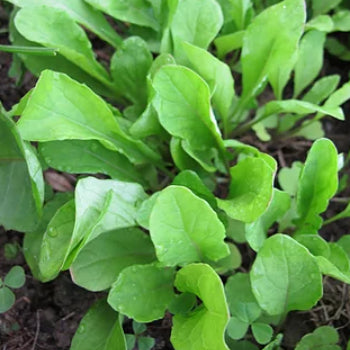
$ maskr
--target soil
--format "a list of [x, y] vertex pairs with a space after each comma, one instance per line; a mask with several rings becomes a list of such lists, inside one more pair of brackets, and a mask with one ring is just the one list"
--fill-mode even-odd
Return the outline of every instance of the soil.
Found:
[[[23, 234], [11, 231], [5, 232], [0, 226], [0, 276], [4, 276], [13, 265], [22, 265], [26, 272], [26, 284], [16, 291], [16, 304], [7, 312], [0, 315], [0, 350], [68, 350], [73, 336], [83, 315], [97, 299], [104, 297], [103, 293], [91, 293], [73, 284], [68, 272], [63, 273], [54, 281], [43, 284], [33, 278], [21, 252], [14, 260], [6, 260], [3, 247], [7, 243], [15, 243], [21, 247]], [[324, 297], [311, 311], [290, 313], [279, 331], [284, 333], [283, 348], [287, 350], [293, 349], [302, 336], [322, 325], [332, 325], [338, 329], [340, 336], [340, 344], [344, 350], [350, 337], [350, 291], [347, 285], [327, 277], [324, 280]], [[249, 134], [240, 140], [254, 145], [275, 157], [281, 166], [289, 165], [296, 160], [304, 160], [312, 142], [300, 138], [296, 138], [265, 144], [257, 140], [254, 135]], [[29, 73], [25, 72], [21, 85], [17, 86], [14, 79], [8, 76], [11, 60], [11, 54], [0, 52], [0, 100], [6, 109], [11, 108], [35, 83], [35, 78]], [[327, 118], [324, 122], [325, 133], [336, 145], [339, 151], [346, 155], [350, 149], [350, 120], [342, 122]], [[148, 324], [147, 333], [157, 341], [153, 349], [173, 349], [169, 341], [171, 326], [171, 315], [167, 314], [163, 320]], [[350, 218], [327, 226], [321, 230], [321, 236], [330, 241], [335, 241], [345, 234], [349, 234]], [[44, 178], [57, 190], [73, 190], [74, 179], [66, 175], [50, 170]], [[331, 57], [326, 57], [326, 74], [341, 74], [345, 82], [347, 79], [350, 66]], [[7, 18], [0, 6], [0, 43], [8, 44], [7, 34], [1, 31], [7, 27]], [[324, 217], [330, 217], [344, 208], [337, 200], [331, 202]], [[244, 245], [239, 245], [246, 265], [250, 265], [255, 254]], [[93, 46], [98, 50], [99, 56], [107, 62], [111, 52], [97, 44]], [[131, 333], [131, 321], [124, 323], [124, 330]], [[350, 112], [350, 103], [344, 106], [346, 116]], [[342, 196], [350, 197], [349, 188]], [[349, 167], [342, 173], [350, 175]]]

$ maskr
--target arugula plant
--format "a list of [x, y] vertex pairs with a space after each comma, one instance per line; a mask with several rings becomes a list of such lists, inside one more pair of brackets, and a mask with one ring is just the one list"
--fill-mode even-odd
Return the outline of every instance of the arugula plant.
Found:
[[[200, 8], [196, 0], [140, 1], [48, 1], [10, 0], [17, 7], [14, 11], [10, 30], [16, 56], [35, 74], [40, 75], [36, 85], [13, 109], [0, 113], [0, 170], [2, 202], [0, 221], [6, 228], [25, 232], [23, 250], [34, 277], [44, 282], [51, 281], [62, 271], [69, 270], [75, 284], [93, 292], [107, 291], [108, 297], [94, 305], [84, 317], [72, 342], [71, 349], [125, 349], [137, 340], [139, 347], [150, 348], [153, 340], [142, 335], [142, 324], [163, 318], [167, 311], [173, 315], [171, 342], [176, 350], [236, 349], [248, 332], [266, 349], [278, 349], [284, 336], [274, 331], [290, 311], [311, 309], [322, 297], [322, 274], [350, 283], [350, 267], [347, 237], [331, 244], [317, 234], [324, 223], [321, 217], [338, 188], [339, 156], [331, 140], [320, 138], [314, 142], [305, 161], [280, 170], [276, 184], [277, 162], [271, 156], [233, 138], [253, 128], [261, 138], [268, 138], [267, 128], [274, 128], [276, 132], [298, 134], [303, 130], [309, 138], [317, 138], [321, 133], [306, 127], [319, 124], [325, 114], [343, 120], [341, 105], [348, 97], [348, 83], [336, 91], [340, 77], [323, 77], [298, 101], [299, 96], [319, 74], [324, 34], [316, 29], [305, 33], [306, 9], [302, 0], [285, 0], [265, 9], [247, 1], [202, 1]], [[74, 193], [55, 193], [45, 189], [42, 172], [48, 168], [79, 175]], [[82, 25], [116, 49], [108, 69], [96, 59], [87, 35]], [[237, 96], [230, 66], [206, 50], [214, 40], [220, 58], [234, 49], [242, 75], [242, 93]], [[257, 253], [250, 271], [236, 273], [243, 262], [237, 244], [242, 242]], [[135, 336], [125, 336], [121, 326], [123, 316], [133, 319]], [[294, 70], [294, 98], [283, 99], [285, 88]], [[100, 11], [112, 16], [126, 39], [117, 35]], [[269, 91], [268, 82], [274, 95], [271, 101], [260, 106], [258, 96]], [[34, 56], [34, 52], [45, 48], [56, 56]], [[319, 45], [315, 50], [316, 60], [309, 52], [314, 41]], [[276, 224], [280, 227], [275, 235], [268, 234]], [[228, 277], [225, 287], [219, 275]], [[223, 48], [228, 42], [236, 43], [234, 47]], [[309, 114], [316, 114], [311, 120], [303, 121]], [[52, 24], [66, 30], [59, 33]], [[315, 70], [309, 70], [310, 62], [315, 63]], [[20, 116], [17, 124], [11, 119]]]

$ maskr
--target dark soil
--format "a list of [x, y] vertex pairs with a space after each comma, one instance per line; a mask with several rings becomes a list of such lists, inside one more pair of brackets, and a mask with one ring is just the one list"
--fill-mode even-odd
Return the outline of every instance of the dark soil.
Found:
[[[4, 256], [4, 244], [9, 243], [21, 244], [23, 235], [15, 232], [5, 232], [0, 226], [0, 276], [4, 276], [13, 265], [22, 265], [26, 271], [26, 284], [16, 292], [16, 302], [12, 309], [0, 316], [0, 350], [68, 350], [73, 336], [83, 315], [96, 300], [105, 295], [88, 292], [72, 283], [69, 273], [62, 273], [56, 280], [44, 284], [37, 281], [32, 277], [21, 253], [13, 260], [6, 260]], [[350, 295], [348, 286], [330, 278], [324, 278], [324, 297], [312, 311], [290, 313], [279, 331], [284, 333], [283, 348], [287, 350], [293, 349], [303, 335], [322, 325], [332, 325], [339, 330], [341, 346], [345, 349], [350, 336]], [[312, 142], [298, 138], [264, 144], [250, 134], [240, 140], [252, 144], [276, 158], [280, 167], [289, 165], [296, 160], [304, 160]], [[11, 108], [35, 84], [35, 79], [31, 74], [25, 73], [21, 86], [16, 86], [14, 79], [7, 76], [11, 63], [11, 55], [0, 51], [0, 100], [6, 109]], [[324, 123], [327, 136], [334, 141], [339, 151], [347, 154], [350, 149], [350, 121], [343, 122], [327, 119]], [[169, 341], [171, 326], [171, 315], [167, 314], [164, 319], [148, 325], [147, 333], [157, 340], [154, 349], [173, 349]], [[350, 233], [350, 218], [327, 226], [321, 230], [321, 235], [329, 241], [337, 241], [342, 235]], [[328, 56], [326, 66], [328, 74], [335, 73], [343, 75], [343, 82], [348, 78], [349, 65]], [[51, 184], [56, 184], [58, 190], [72, 190], [72, 184], [68, 181], [62, 184], [63, 176], [52, 171], [45, 178]], [[332, 201], [324, 217], [330, 217], [344, 208], [338, 201]], [[101, 59], [108, 62], [111, 52], [94, 44]], [[249, 248], [242, 246], [242, 255], [248, 266], [251, 262], [253, 256]], [[0, 29], [6, 29], [7, 18], [0, 6]], [[7, 33], [2, 33], [0, 37], [0, 44], [8, 44]], [[132, 332], [131, 324], [129, 320], [124, 326], [126, 332]], [[349, 103], [345, 107], [345, 115], [350, 113]], [[342, 196], [350, 197], [349, 188]], [[350, 174], [349, 167], [342, 172]]]

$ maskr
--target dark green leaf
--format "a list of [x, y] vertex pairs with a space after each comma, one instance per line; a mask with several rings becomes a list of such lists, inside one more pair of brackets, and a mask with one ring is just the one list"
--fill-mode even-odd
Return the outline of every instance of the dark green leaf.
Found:
[[5, 286], [1, 287], [0, 288], [0, 313], [3, 313], [7, 311], [12, 307], [15, 302], [15, 296], [13, 292], [8, 288]]
[[10, 269], [10, 270], [5, 277], [4, 282], [5, 285], [13, 289], [21, 288], [24, 285], [25, 281], [25, 273], [24, 269], [20, 266], [15, 266]]
[[295, 350], [338, 350], [342, 349], [336, 344], [338, 342], [339, 338], [337, 331], [333, 327], [329, 326], [323, 326], [318, 328], [313, 332], [305, 335], [297, 345]]

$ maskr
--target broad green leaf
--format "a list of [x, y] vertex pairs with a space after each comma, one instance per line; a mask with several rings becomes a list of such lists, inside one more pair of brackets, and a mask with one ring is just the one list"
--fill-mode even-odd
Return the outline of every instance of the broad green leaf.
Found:
[[136, 228], [126, 228], [103, 233], [85, 245], [79, 253], [71, 266], [70, 270], [73, 281], [78, 285], [91, 291], [101, 291], [110, 287], [116, 280], [120, 272], [125, 268], [132, 265], [140, 264], [147, 264], [156, 260], [153, 244], [148, 236], [143, 232]]
[[225, 121], [227, 120], [229, 111], [234, 95], [234, 81], [229, 66], [219, 60], [205, 50], [185, 42], [183, 46], [186, 55], [190, 62], [190, 67], [200, 75], [207, 83], [211, 91], [213, 106], [218, 112], [220, 117]]
[[69, 192], [64, 193], [56, 193], [54, 197], [46, 203], [43, 209], [43, 214], [40, 221], [38, 226], [35, 231], [30, 232], [26, 232], [24, 237], [23, 244], [23, 251], [26, 261], [29, 266], [32, 273], [35, 278], [41, 280], [42, 278], [39, 268], [39, 262], [42, 240], [48, 224], [57, 211], [61, 206], [72, 198], [72, 194]]
[[10, 269], [10, 270], [5, 277], [4, 282], [5, 285], [13, 289], [21, 288], [24, 285], [25, 281], [25, 273], [24, 269], [20, 266], [15, 266]]
[[227, 213], [227, 215], [236, 220], [247, 222], [253, 222], [259, 218], [267, 208], [271, 199], [273, 188], [274, 172], [268, 164], [263, 160], [259, 158], [248, 157], [239, 162], [238, 164], [230, 169], [231, 179], [230, 189], [227, 199], [217, 199], [218, 206]]
[[217, 49], [217, 54], [218, 58], [222, 59], [230, 52], [241, 48], [243, 44], [243, 40], [245, 32], [246, 31], [239, 31], [237, 32], [217, 37], [214, 41], [214, 43]]
[[270, 342], [271, 339], [273, 334], [273, 329], [268, 324], [262, 323], [253, 323], [252, 326], [252, 332], [255, 339], [259, 344], [265, 344], [269, 342]]
[[335, 279], [337, 279], [345, 283], [350, 284], [350, 273], [341, 271], [337, 266], [323, 256], [316, 256], [316, 260], [320, 270], [322, 274], [330, 276]]
[[317, 235], [312, 235], [306, 234], [304, 235], [298, 235], [296, 238], [297, 241], [308, 249], [312, 255], [317, 256], [322, 256], [328, 259], [330, 257], [331, 251], [330, 253], [330, 248], [328, 244], [324, 239]]
[[107, 147], [124, 154], [134, 163], [158, 161], [159, 156], [140, 141], [136, 141], [122, 131], [109, 107], [103, 100], [84, 85], [80, 84], [63, 74], [44, 70], [37, 84], [18, 124], [19, 131], [24, 139], [35, 141], [50, 141], [74, 139], [87, 140], [101, 140]]
[[250, 274], [253, 292], [261, 308], [271, 315], [283, 315], [292, 310], [309, 310], [322, 297], [322, 276], [320, 272], [316, 261], [306, 248], [290, 237], [284, 234], [276, 234], [265, 241], [263, 246], [258, 253]]
[[300, 161], [296, 161], [292, 163], [292, 167], [285, 167], [280, 170], [278, 174], [278, 181], [282, 189], [290, 195], [295, 196], [297, 192], [298, 188], [298, 183], [301, 171], [302, 171], [303, 165]]
[[339, 338], [337, 331], [333, 327], [329, 326], [323, 326], [318, 328], [313, 332], [305, 335], [297, 345], [295, 350], [339, 350], [342, 349], [337, 345]]
[[246, 232], [246, 237], [247, 241], [253, 250], [258, 251], [261, 247], [267, 236], [268, 230], [272, 225], [275, 222], [282, 218], [287, 211], [290, 207], [291, 203], [291, 199], [288, 193], [274, 189], [270, 204], [265, 212], [258, 219], [258, 220], [250, 224], [247, 224], [245, 228]]
[[74, 201], [71, 200], [59, 208], [48, 224], [42, 239], [39, 260], [39, 267], [41, 278], [41, 280], [48, 281], [54, 279], [62, 269], [65, 261], [68, 255], [74, 227], [75, 217], [75, 208]]
[[116, 310], [139, 322], [150, 322], [163, 317], [166, 309], [174, 297], [173, 285], [174, 279], [174, 269], [165, 267], [159, 267], [152, 265], [134, 265], [126, 268], [120, 273], [117, 280], [112, 287], [109, 293], [108, 299], [108, 303]]
[[322, 123], [318, 120], [311, 122], [306, 121], [301, 124], [301, 128], [297, 133], [296, 131], [295, 136], [301, 136], [313, 141], [323, 137], [325, 136], [325, 132], [324, 132]]
[[223, 258], [229, 254], [228, 246], [224, 243], [225, 233], [225, 229], [215, 212], [206, 201], [198, 197], [185, 187], [179, 186], [169, 186], [160, 193], [153, 207], [150, 219], [150, 234], [155, 247], [158, 260], [169, 266], [181, 265], [208, 259], [216, 261]]
[[220, 133], [212, 112], [210, 105], [210, 91], [208, 86], [202, 78], [194, 72], [187, 68], [180, 66], [172, 66], [168, 65], [161, 68], [156, 75], [153, 82], [153, 86], [156, 92], [154, 103], [156, 109], [159, 115], [160, 124], [173, 136], [180, 138], [185, 141], [193, 151], [203, 152], [206, 156], [211, 149], [223, 149], [223, 144]]
[[136, 219], [138, 224], [144, 228], [148, 229], [149, 231], [149, 222], [151, 213], [153, 209], [153, 207], [160, 193], [161, 192], [155, 192], [148, 198], [143, 201], [138, 210], [137, 213]]
[[323, 63], [323, 49], [325, 41], [326, 34], [324, 32], [313, 30], [306, 33], [302, 39], [300, 45], [298, 56], [294, 70], [295, 71], [294, 80], [294, 96], [298, 96], [318, 75], [322, 67]]
[[226, 331], [228, 335], [231, 339], [238, 340], [243, 338], [247, 332], [249, 327], [249, 323], [246, 322], [234, 316], [230, 318]]
[[126, 346], [125, 337], [116, 312], [111, 309], [104, 299], [94, 304], [85, 315], [81, 321], [77, 330], [73, 338], [70, 350], [126, 350]]
[[204, 49], [207, 49], [212, 40], [216, 37], [223, 23], [223, 17], [221, 9], [218, 3], [214, 0], [202, 0], [199, 7], [197, 0], [180, 0], [170, 26], [171, 35], [174, 47], [174, 56], [178, 62], [182, 63], [185, 59], [185, 56], [182, 45], [184, 41]]
[[218, 275], [208, 265], [202, 264], [192, 264], [184, 267], [177, 273], [175, 281], [175, 287], [181, 292], [188, 292], [197, 295], [201, 300], [203, 304], [188, 314], [178, 314], [173, 317], [173, 326], [171, 336], [171, 341], [175, 349], [190, 350], [229, 350], [224, 341], [224, 332], [229, 319], [229, 315], [222, 283]]
[[216, 204], [216, 199], [212, 192], [208, 188], [203, 182], [196, 172], [189, 170], [184, 170], [177, 175], [172, 182], [172, 185], [181, 186], [187, 187], [197, 196], [205, 200], [215, 209], [217, 205]]
[[157, 21], [151, 2], [146, 0], [130, 0], [126, 2], [123, 0], [84, 0], [89, 4], [95, 8], [100, 10], [117, 19], [123, 21], [128, 22], [142, 26], [148, 27], [152, 28], [156, 30], [159, 29], [159, 24]]
[[331, 17], [328, 15], [320, 15], [316, 17], [311, 19], [310, 21], [306, 23], [305, 30], [317, 30], [328, 33], [332, 31], [334, 27], [333, 21]]
[[311, 89], [303, 96], [303, 101], [309, 102], [315, 104], [319, 104], [325, 100], [334, 91], [338, 85], [340, 80], [340, 76], [338, 75], [331, 75], [322, 78], [315, 82]]
[[169, 306], [169, 311], [173, 314], [186, 313], [190, 311], [196, 304], [197, 306], [197, 299], [195, 295], [191, 293], [182, 293], [180, 294], [175, 294], [174, 298]]
[[147, 197], [141, 185], [134, 183], [121, 182], [116, 180], [100, 180], [93, 177], [88, 177], [79, 181], [76, 187], [75, 194], [75, 200], [76, 212], [74, 229], [70, 247], [73, 248], [82, 241], [86, 243], [97, 237], [101, 233], [111, 230], [136, 226], [136, 220], [137, 210], [140, 203], [147, 198]]
[[333, 15], [332, 19], [334, 23], [334, 31], [341, 31], [346, 32], [350, 31], [350, 11], [348, 10], [341, 10], [339, 11]]
[[19, 7], [32, 7], [45, 5], [54, 8], [63, 10], [73, 19], [96, 34], [102, 39], [106, 41], [113, 46], [116, 47], [121, 43], [121, 39], [114, 29], [110, 25], [101, 13], [93, 9], [82, 0], [69, 0], [71, 1], [60, 0], [5, 0]]
[[297, 194], [297, 209], [299, 216], [296, 222], [299, 233], [315, 233], [322, 226], [322, 219], [319, 215], [327, 209], [329, 199], [336, 193], [338, 185], [338, 158], [337, 151], [333, 143], [327, 139], [320, 139], [315, 141], [310, 150], [300, 176]]
[[252, 290], [249, 274], [243, 273], [237, 273], [230, 277], [226, 283], [225, 288], [225, 292], [231, 315], [245, 323], [250, 324], [257, 320], [261, 316], [262, 310], [257, 302]]
[[231, 6], [231, 15], [237, 29], [239, 30], [243, 30], [246, 26], [249, 14], [249, 10], [252, 8], [252, 4], [251, 0], [230, 0]]
[[335, 118], [340, 120], [344, 120], [344, 115], [339, 105], [327, 104], [327, 102], [321, 107], [314, 104], [308, 102], [291, 99], [292, 100], [276, 101], [272, 101], [267, 103], [264, 107], [263, 113], [263, 117], [265, 117], [276, 114], [281, 113], [293, 113], [299, 115], [304, 115], [311, 114], [316, 112], [321, 113], [324, 115], [329, 115]]
[[[107, 71], [96, 60], [89, 40], [83, 29], [63, 10], [43, 5], [34, 7], [26, 7], [19, 10], [15, 18], [15, 24], [18, 31], [27, 39], [40, 44], [46, 47], [53, 47], [59, 49], [60, 54], [72, 62], [78, 65], [87, 72], [107, 86], [111, 84]], [[62, 28], [62, 31], [57, 31], [56, 28]]]
[[147, 99], [147, 80], [146, 78], [149, 70], [152, 64], [152, 55], [147, 46], [146, 42], [138, 37], [130, 37], [125, 40], [121, 46], [116, 52], [111, 59], [111, 75], [120, 94], [128, 98], [132, 103], [140, 105], [143, 110], [146, 107]]
[[215, 262], [211, 261], [205, 261], [219, 274], [225, 274], [234, 270], [240, 267], [242, 263], [242, 257], [240, 252], [236, 245], [235, 245], [231, 243], [227, 243], [230, 253], [228, 256]]
[[125, 156], [117, 152], [112, 151], [104, 147], [100, 142], [93, 140], [66, 140], [62, 141], [53, 141], [41, 143], [39, 145], [40, 154], [44, 157], [45, 161], [50, 167], [64, 172], [73, 173], [87, 173], [91, 174], [96, 173], [102, 173], [110, 176], [111, 178], [123, 181], [137, 182], [143, 184], [145, 180]]
[[0, 314], [3, 313], [4, 313], [10, 309], [13, 305], [15, 302], [15, 295], [10, 289], [5, 286], [1, 287], [0, 288]]
[[343, 0], [312, 0], [312, 10], [313, 16], [317, 16], [323, 14], [325, 14], [337, 6]]
[[253, 20], [247, 28], [243, 41], [242, 59], [243, 89], [242, 99], [249, 99], [257, 94], [259, 89], [266, 79], [270, 82], [277, 98], [281, 97], [283, 89], [288, 81], [296, 60], [298, 43], [303, 31], [305, 20], [305, 6], [303, 0], [285, 0], [273, 6], [269, 7], [257, 16]]
[[0, 225], [2, 225], [8, 230], [27, 231], [34, 230], [38, 224], [42, 212], [43, 194], [44, 185], [40, 166], [32, 149], [22, 141], [15, 125], [13, 121], [9, 119], [0, 113], [0, 198], [2, 198], [0, 206]]

